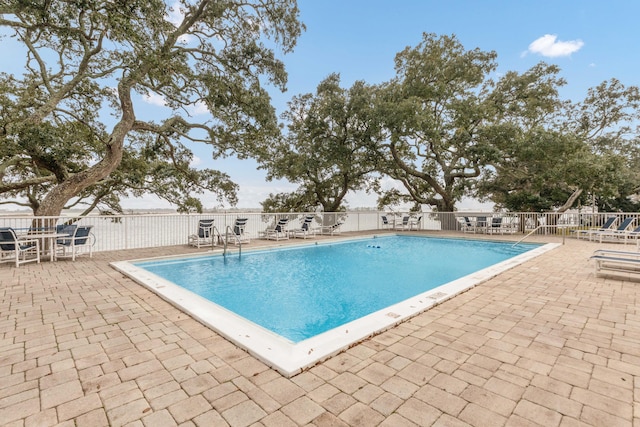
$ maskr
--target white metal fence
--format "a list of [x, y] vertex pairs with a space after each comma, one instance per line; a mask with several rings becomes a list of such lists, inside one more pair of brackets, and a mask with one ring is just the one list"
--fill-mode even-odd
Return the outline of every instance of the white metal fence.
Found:
[[[95, 240], [94, 251], [104, 251], [169, 246], [187, 244], [189, 235], [197, 233], [199, 219], [214, 219], [214, 225], [224, 235], [227, 226], [233, 226], [236, 218], [249, 218], [245, 231], [252, 238], [257, 238], [260, 232], [274, 225], [279, 218], [286, 217], [290, 219], [289, 228], [299, 228], [306, 213], [283, 213], [277, 214], [232, 212], [234, 213], [171, 214], [114, 215], [104, 216], [95, 215], [79, 218], [71, 216], [51, 217], [17, 216], [0, 216], [0, 227], [11, 227], [23, 233], [46, 224], [53, 226], [67, 222], [73, 222], [79, 225], [91, 225]], [[600, 213], [596, 214], [574, 213], [557, 214], [553, 213], [512, 213], [466, 212], [444, 213], [426, 212], [410, 214], [415, 219], [420, 218], [417, 229], [428, 230], [460, 230], [465, 217], [474, 218], [482, 216], [487, 218], [502, 217], [502, 223], [507, 224], [517, 233], [526, 233], [539, 227], [538, 233], [555, 233], [560, 228], [582, 228], [595, 227], [604, 223], [609, 216], [618, 216], [620, 223], [622, 218], [631, 216], [635, 218], [634, 228], [640, 224], [640, 213]], [[401, 223], [402, 218], [409, 213], [389, 213], [374, 211], [354, 211], [333, 213], [316, 213], [315, 227], [342, 222], [341, 231], [346, 232], [379, 230], [383, 228], [381, 215], [395, 216], [396, 223]]]

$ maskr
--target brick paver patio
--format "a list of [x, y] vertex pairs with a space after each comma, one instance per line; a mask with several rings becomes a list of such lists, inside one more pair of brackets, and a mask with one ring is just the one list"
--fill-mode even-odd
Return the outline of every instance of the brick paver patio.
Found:
[[289, 380], [109, 266], [111, 261], [190, 251], [185, 247], [98, 253], [91, 259], [14, 266], [0, 264], [0, 424], [4, 426], [174, 426], [302, 426], [306, 425], [329, 426], [625, 426], [640, 425], [640, 283], [621, 276], [597, 277], [588, 258], [595, 248], [617, 246], [568, 239], [565, 245], [494, 278], [390, 330], [371, 338]]

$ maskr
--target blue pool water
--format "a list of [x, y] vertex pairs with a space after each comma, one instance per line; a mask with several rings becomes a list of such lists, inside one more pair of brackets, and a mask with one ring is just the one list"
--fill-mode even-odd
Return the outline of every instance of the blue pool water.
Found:
[[533, 249], [540, 245], [492, 242], [472, 240], [431, 238], [411, 236], [389, 236], [369, 239], [245, 253], [240, 257], [236, 254], [227, 257], [217, 256], [142, 262], [135, 265], [187, 289], [295, 343], [319, 334], [422, 293], [456, 279]]

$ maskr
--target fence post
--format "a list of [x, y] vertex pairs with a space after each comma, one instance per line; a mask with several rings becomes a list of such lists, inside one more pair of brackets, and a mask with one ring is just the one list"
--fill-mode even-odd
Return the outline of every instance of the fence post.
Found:
[[127, 216], [123, 216], [124, 225], [125, 235], [125, 242], [124, 247], [125, 245], [125, 249], [129, 249], [129, 224], [130, 222], [128, 218], [130, 218]]

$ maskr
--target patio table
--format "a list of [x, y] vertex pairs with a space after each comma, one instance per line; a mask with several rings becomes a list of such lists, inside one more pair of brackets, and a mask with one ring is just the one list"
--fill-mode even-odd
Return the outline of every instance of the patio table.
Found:
[[41, 241], [40, 248], [41, 256], [45, 256], [49, 255], [51, 263], [56, 261], [57, 238], [68, 237], [70, 235], [66, 233], [48, 232], [31, 232], [33, 233], [18, 236], [18, 240], [33, 239], [37, 239]]

